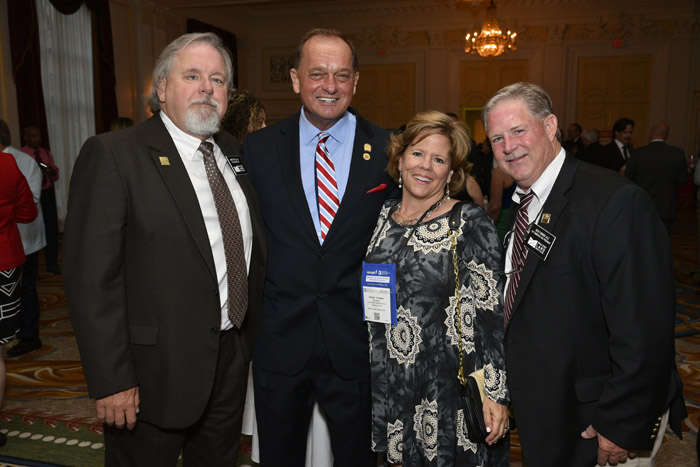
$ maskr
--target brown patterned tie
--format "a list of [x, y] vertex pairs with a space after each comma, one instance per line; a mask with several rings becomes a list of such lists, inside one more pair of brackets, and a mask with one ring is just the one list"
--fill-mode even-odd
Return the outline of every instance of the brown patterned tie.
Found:
[[248, 280], [243, 241], [239, 217], [232, 196], [224, 178], [217, 166], [213, 152], [213, 143], [204, 141], [199, 148], [202, 153], [208, 179], [214, 199], [223, 239], [226, 260], [227, 272], [228, 300], [228, 315], [234, 325], [240, 328], [244, 320], [248, 304]]
[[523, 268], [527, 252], [524, 243], [525, 234], [529, 222], [527, 210], [530, 203], [534, 195], [533, 191], [521, 196], [520, 205], [517, 215], [513, 236], [513, 246], [511, 252], [511, 274], [506, 293], [504, 307], [504, 324], [507, 325], [511, 316], [514, 300], [517, 290], [521, 273]]

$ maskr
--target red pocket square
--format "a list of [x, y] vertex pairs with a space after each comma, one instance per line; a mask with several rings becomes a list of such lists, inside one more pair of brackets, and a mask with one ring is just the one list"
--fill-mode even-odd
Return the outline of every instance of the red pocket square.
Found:
[[386, 191], [388, 185], [383, 183], [367, 191], [366, 193], [370, 193], [381, 192]]

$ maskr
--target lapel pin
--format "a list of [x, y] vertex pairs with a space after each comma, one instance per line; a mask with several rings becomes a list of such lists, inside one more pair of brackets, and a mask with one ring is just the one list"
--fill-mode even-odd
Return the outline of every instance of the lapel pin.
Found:
[[365, 143], [364, 146], [364, 151], [366, 152], [370, 152], [372, 148], [370, 144], [369, 143]]
[[551, 214], [549, 213], [544, 213], [542, 214], [541, 223], [543, 224], [547, 224], [550, 222], [551, 218]]
[[164, 166], [168, 166], [170, 165], [169, 158], [165, 156], [159, 156], [159, 160], [161, 165]]
[[363, 156], [364, 160], [370, 160], [370, 156], [371, 157], [369, 153], [364, 153]]

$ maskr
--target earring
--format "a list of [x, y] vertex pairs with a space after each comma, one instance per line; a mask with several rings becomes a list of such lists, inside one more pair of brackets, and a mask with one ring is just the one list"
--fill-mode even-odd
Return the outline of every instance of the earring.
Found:
[[449, 184], [450, 183], [446, 184], [446, 188], [445, 193], [446, 199], [450, 199], [450, 195]]
[[400, 190], [402, 187], [402, 176], [401, 172], [399, 172], [398, 187]]

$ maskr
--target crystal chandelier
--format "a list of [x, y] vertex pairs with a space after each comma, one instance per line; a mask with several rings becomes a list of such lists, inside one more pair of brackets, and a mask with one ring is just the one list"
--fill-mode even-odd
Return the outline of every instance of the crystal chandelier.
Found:
[[498, 24], [495, 5], [493, 0], [491, 0], [491, 3], [487, 10], [486, 20], [482, 26], [481, 32], [466, 35], [465, 39], [466, 43], [465, 48], [465, 53], [477, 54], [483, 57], [496, 57], [501, 55], [507, 51], [514, 51], [518, 49], [515, 43], [516, 33], [509, 30], [505, 33], [500, 29]]

